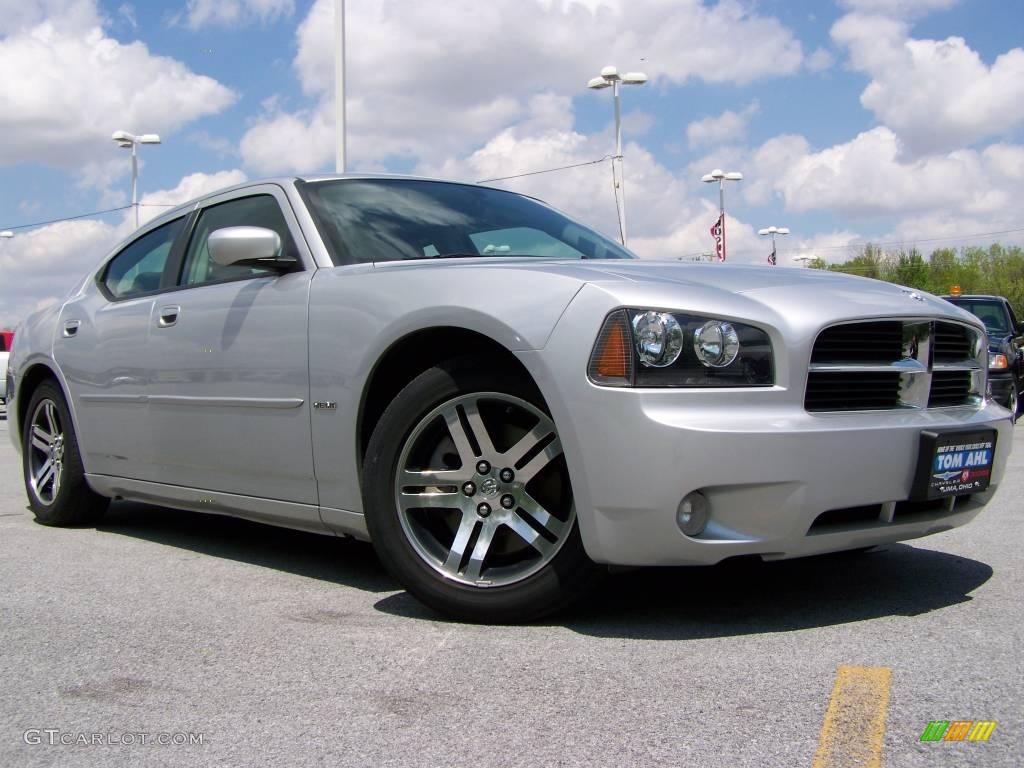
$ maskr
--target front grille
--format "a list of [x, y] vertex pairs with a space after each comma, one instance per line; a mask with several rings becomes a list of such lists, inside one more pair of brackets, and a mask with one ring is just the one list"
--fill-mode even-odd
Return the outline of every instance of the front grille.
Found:
[[970, 326], [954, 322], [917, 318], [904, 320], [876, 320], [839, 324], [820, 331], [813, 348], [805, 393], [805, 408], [812, 412], [878, 410], [905, 408], [934, 408], [975, 405], [983, 401], [985, 369], [980, 331]]
[[812, 371], [809, 375], [805, 398], [805, 407], [811, 411], [832, 411], [874, 409], [885, 409], [898, 407], [900, 391], [900, 374], [896, 372], [849, 372], [833, 373]]
[[956, 406], [969, 404], [970, 400], [972, 376], [971, 372], [966, 370], [941, 370], [934, 371], [928, 401], [928, 408]]
[[934, 363], [957, 362], [972, 359], [972, 331], [966, 326], [953, 323], [939, 322], [935, 324]]
[[903, 338], [903, 324], [898, 321], [879, 321], [835, 326], [826, 329], [819, 336], [814, 346], [811, 363], [868, 363], [879, 362], [884, 363], [901, 357]]

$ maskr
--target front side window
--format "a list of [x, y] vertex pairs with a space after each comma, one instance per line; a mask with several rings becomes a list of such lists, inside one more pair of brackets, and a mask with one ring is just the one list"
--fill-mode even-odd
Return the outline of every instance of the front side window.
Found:
[[514, 193], [465, 184], [404, 179], [351, 179], [310, 182], [299, 187], [336, 264], [436, 258], [509, 256], [572, 259], [609, 259], [636, 258], [622, 247], [535, 200]]
[[160, 289], [163, 273], [173, 245], [183, 226], [185, 219], [182, 217], [149, 232], [130, 244], [112, 259], [104, 272], [102, 282], [108, 293], [116, 299], [125, 299]]
[[200, 215], [190, 242], [184, 263], [181, 284], [191, 286], [279, 274], [272, 268], [244, 265], [223, 266], [214, 262], [210, 256], [207, 245], [209, 235], [221, 228], [241, 226], [263, 227], [277, 232], [281, 239], [282, 251], [277, 257], [298, 260], [298, 254], [284, 217], [277, 200], [272, 195], [256, 195], [227, 201], [204, 209]]

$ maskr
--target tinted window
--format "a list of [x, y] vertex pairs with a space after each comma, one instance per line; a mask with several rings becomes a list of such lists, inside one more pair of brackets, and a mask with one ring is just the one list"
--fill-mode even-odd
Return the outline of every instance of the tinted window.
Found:
[[959, 299], [952, 302], [958, 306], [972, 313], [983, 322], [990, 336], [1004, 336], [1010, 333], [1010, 320], [1005, 306], [1002, 302], [993, 300]]
[[108, 292], [115, 298], [127, 298], [159, 289], [165, 266], [175, 240], [182, 228], [185, 219], [181, 218], [155, 229], [133, 242], [112, 259], [104, 273], [103, 282]]
[[226, 227], [243, 226], [263, 227], [275, 231], [281, 237], [282, 251], [278, 257], [299, 259], [285, 219], [275, 198], [270, 195], [258, 195], [233, 200], [204, 209], [200, 215], [186, 255], [181, 281], [182, 285], [196, 285], [278, 274], [275, 270], [260, 267], [241, 265], [222, 266], [214, 263], [208, 252], [207, 239], [212, 232]]
[[518, 256], [572, 258], [634, 258], [628, 251], [599, 234], [580, 225], [539, 202], [513, 193], [470, 185], [401, 179], [352, 179], [308, 183], [301, 187], [312, 213], [337, 264], [460, 256]]

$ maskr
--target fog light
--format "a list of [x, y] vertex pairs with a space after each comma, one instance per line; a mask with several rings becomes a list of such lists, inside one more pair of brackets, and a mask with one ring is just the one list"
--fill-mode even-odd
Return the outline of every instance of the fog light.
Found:
[[684, 497], [680, 502], [677, 511], [677, 523], [682, 532], [688, 536], [697, 536], [703, 532], [708, 522], [708, 511], [709, 507], [706, 497], [699, 492], [692, 492]]

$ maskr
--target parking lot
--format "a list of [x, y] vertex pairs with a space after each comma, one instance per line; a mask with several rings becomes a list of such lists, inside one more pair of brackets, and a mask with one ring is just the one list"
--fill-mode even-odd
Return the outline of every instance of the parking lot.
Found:
[[[493, 627], [448, 623], [421, 606], [388, 578], [367, 544], [137, 504], [117, 503], [98, 529], [50, 529], [36, 525], [26, 507], [18, 458], [0, 421], [0, 723], [0, 765], [149, 765], [706, 766], [819, 766], [867, 764], [883, 723], [882, 766], [1020, 766], [1024, 761], [1021, 650], [1024, 645], [1024, 502], [1024, 437], [1016, 431], [1016, 450], [997, 500], [964, 529], [865, 553], [777, 563], [738, 562], [701, 570], [650, 570], [616, 574], [589, 603], [537, 626]], [[840, 667], [887, 668], [892, 673], [874, 722], [829, 704]], [[923, 731], [934, 720], [997, 721], [989, 741], [920, 742]]]

